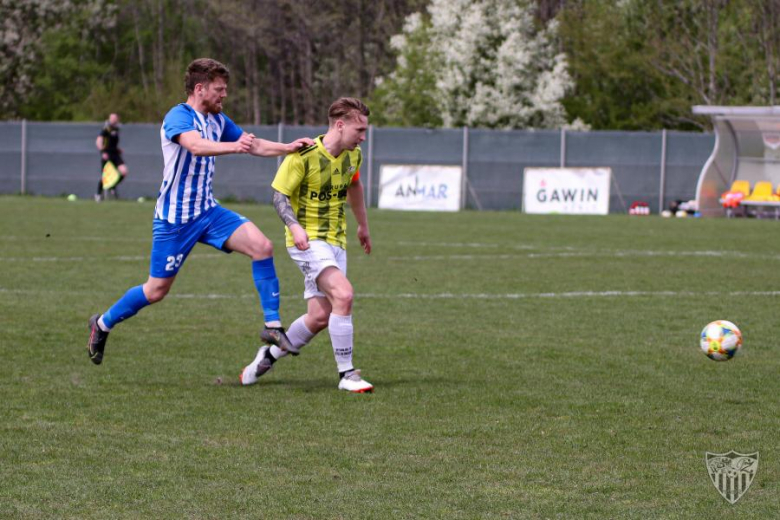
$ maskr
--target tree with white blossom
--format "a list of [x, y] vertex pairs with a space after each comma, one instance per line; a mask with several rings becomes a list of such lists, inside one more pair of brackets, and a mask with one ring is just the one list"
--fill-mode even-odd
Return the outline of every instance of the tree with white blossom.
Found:
[[387, 124], [400, 126], [437, 127], [442, 126], [442, 119], [437, 100], [436, 81], [440, 60], [438, 55], [431, 49], [431, 21], [420, 13], [414, 13], [405, 18], [402, 33], [391, 37], [390, 48], [397, 54], [395, 70], [385, 77], [378, 78], [371, 102], [373, 120], [380, 125]]
[[[452, 127], [464, 125], [497, 128], [555, 128], [566, 124], [566, 114], [561, 101], [574, 84], [568, 73], [565, 55], [557, 50], [557, 22], [553, 20], [538, 28], [531, 3], [521, 0], [432, 0], [428, 8], [427, 16], [418, 14], [411, 15], [394, 47], [398, 53], [397, 69], [386, 79], [391, 83], [379, 90], [392, 113], [410, 109], [408, 98], [414, 94], [433, 101], [443, 126]], [[418, 72], [431, 75], [434, 79], [431, 92], [410, 92], [411, 82], [398, 79], [412, 76], [408, 57], [422, 54], [428, 58], [417, 60], [424, 65]]]

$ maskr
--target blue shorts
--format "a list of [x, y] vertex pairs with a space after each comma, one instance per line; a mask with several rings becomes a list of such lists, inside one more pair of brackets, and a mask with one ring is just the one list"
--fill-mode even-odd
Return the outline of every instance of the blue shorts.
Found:
[[224, 248], [224, 244], [238, 227], [250, 221], [243, 216], [220, 206], [216, 206], [195, 220], [184, 224], [172, 224], [163, 220], [155, 219], [153, 225], [153, 238], [150, 269], [150, 276], [158, 278], [166, 278], [175, 276], [198, 241], [228, 253], [232, 252]]

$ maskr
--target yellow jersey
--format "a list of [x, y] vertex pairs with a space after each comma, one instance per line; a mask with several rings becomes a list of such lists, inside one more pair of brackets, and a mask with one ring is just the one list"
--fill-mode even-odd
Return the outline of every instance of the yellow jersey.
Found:
[[[333, 157], [322, 144], [323, 135], [315, 138], [315, 145], [307, 147], [286, 156], [278, 171], [272, 184], [274, 189], [289, 197], [293, 211], [299, 223], [305, 230], [311, 240], [319, 239], [336, 246], [346, 249], [346, 221], [344, 207], [346, 202], [347, 188], [359, 178], [359, 171], [362, 161], [362, 152], [358, 146], [353, 151], [345, 150], [337, 157]], [[286, 247], [294, 247], [294, 242], [290, 229], [286, 228]]]

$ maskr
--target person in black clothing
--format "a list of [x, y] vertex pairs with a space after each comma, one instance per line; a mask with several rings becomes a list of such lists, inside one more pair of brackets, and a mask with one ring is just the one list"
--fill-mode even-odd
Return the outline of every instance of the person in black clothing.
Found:
[[98, 203], [103, 197], [103, 192], [102, 171], [108, 161], [111, 161], [120, 173], [120, 178], [116, 185], [110, 189], [106, 195], [111, 194], [116, 198], [116, 186], [124, 180], [128, 172], [127, 168], [122, 157], [122, 151], [119, 147], [119, 126], [120, 120], [118, 114], [111, 113], [96, 141], [96, 146], [101, 153], [101, 178], [95, 195], [95, 199]]

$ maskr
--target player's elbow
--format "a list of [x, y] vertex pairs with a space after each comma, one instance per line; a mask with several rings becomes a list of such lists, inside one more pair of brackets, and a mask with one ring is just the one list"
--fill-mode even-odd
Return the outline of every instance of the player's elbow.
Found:
[[272, 186], [273, 196], [273, 205], [278, 209], [281, 205], [281, 207], [285, 207], [289, 205], [289, 196], [282, 193]]
[[207, 150], [205, 146], [200, 143], [195, 142], [189, 145], [190, 146], [184, 145], [184, 147], [188, 149], [192, 155], [200, 157], [204, 156], [211, 155]]
[[186, 136], [180, 135], [178, 140], [178, 144], [190, 152], [194, 156], [201, 156], [214, 155], [208, 148], [210, 142], [199, 137]]

